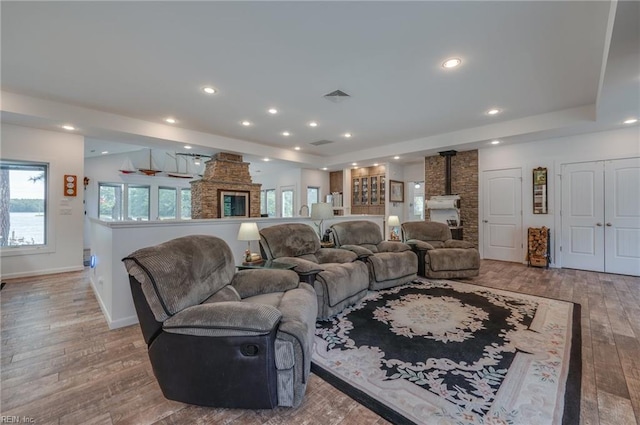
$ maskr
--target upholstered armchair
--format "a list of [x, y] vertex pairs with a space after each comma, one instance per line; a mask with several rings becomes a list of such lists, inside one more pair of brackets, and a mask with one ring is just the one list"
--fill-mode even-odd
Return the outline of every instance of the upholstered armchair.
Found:
[[235, 271], [234, 259], [229, 247], [223, 240], [213, 236], [196, 235], [183, 237], [133, 252], [123, 260], [129, 275], [133, 299], [154, 373], [166, 398], [196, 405], [236, 408], [273, 408], [277, 406], [298, 406], [303, 398], [308, 378], [317, 311], [316, 296], [310, 285], [300, 282], [297, 274], [289, 270], [249, 270]]
[[401, 228], [404, 241], [417, 253], [419, 260], [419, 275], [434, 278], [465, 278], [478, 276], [480, 266], [480, 257], [478, 249], [469, 242], [452, 239], [451, 232], [446, 224], [428, 221], [415, 221], [402, 223]]
[[369, 289], [376, 290], [388, 288], [409, 282], [417, 277], [417, 256], [412, 252], [411, 247], [399, 241], [383, 241], [382, 233], [378, 225], [373, 222], [364, 220], [335, 223], [330, 227], [333, 240], [337, 247], [354, 252], [358, 257], [367, 262], [369, 270]]
[[326, 319], [340, 312], [345, 308], [354, 304], [366, 295], [369, 284], [369, 277], [366, 264], [357, 260], [358, 256], [352, 252], [334, 248], [322, 248], [319, 238], [314, 229], [306, 224], [298, 223], [291, 223], [266, 227], [260, 230], [260, 242], [262, 253], [266, 258], [295, 265], [293, 270], [297, 272], [302, 280], [312, 285], [317, 295], [318, 309], [318, 319]]

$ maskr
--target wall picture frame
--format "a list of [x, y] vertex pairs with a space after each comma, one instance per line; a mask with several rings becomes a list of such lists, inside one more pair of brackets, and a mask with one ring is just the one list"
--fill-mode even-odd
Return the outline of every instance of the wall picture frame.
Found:
[[533, 169], [533, 214], [548, 214], [548, 204], [547, 181], [547, 168], [541, 167]]
[[404, 182], [400, 181], [390, 180], [389, 183], [389, 202], [404, 202]]

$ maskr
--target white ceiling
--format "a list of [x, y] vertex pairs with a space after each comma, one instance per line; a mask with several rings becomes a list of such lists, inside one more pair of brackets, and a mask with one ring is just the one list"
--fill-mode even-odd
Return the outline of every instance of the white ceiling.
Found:
[[[117, 148], [123, 142], [139, 147], [171, 144], [180, 137], [156, 137], [142, 124], [134, 130], [118, 128], [109, 117], [124, 116], [164, 128], [163, 118], [171, 116], [179, 120], [175, 127], [205, 135], [197, 140], [203, 153], [235, 147], [238, 152], [259, 157], [264, 146], [281, 158], [305, 164], [338, 168], [352, 161], [387, 160], [396, 153], [406, 162], [439, 150], [477, 148], [496, 138], [509, 143], [615, 128], [626, 118], [640, 115], [639, 2], [586, 1], [436, 2], [1, 2], [2, 59], [1, 80], [3, 92], [41, 100], [51, 106], [71, 105], [77, 113], [66, 117], [88, 137], [87, 155]], [[2, 121], [41, 127], [56, 126], [55, 113], [20, 109], [8, 94], [2, 106]], [[322, 96], [338, 88], [352, 96], [342, 103], [331, 103]], [[450, 57], [461, 57], [463, 64], [452, 71], [441, 68], [442, 61]], [[200, 90], [209, 84], [220, 91], [209, 97]], [[100, 111], [101, 120], [84, 117], [83, 111]], [[489, 117], [485, 111], [495, 106], [503, 113]], [[309, 144], [321, 140], [334, 142], [318, 147]], [[285, 153], [300, 145], [298, 156]], [[269, 107], [279, 108], [277, 116], [267, 113]], [[245, 118], [253, 123], [249, 128], [239, 124]], [[306, 124], [313, 119], [320, 123], [316, 129]], [[288, 138], [280, 135], [285, 129], [293, 134]], [[347, 131], [354, 135], [349, 140], [341, 136]]]

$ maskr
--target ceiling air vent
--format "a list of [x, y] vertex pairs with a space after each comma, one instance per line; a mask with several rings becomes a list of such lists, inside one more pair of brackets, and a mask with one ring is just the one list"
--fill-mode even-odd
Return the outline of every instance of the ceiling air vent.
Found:
[[339, 103], [345, 100], [350, 98], [350, 95], [340, 90], [336, 90], [332, 92], [324, 95], [323, 97], [326, 99], [335, 103]]
[[320, 140], [318, 141], [309, 143], [312, 145], [316, 146], [320, 146], [333, 143], [335, 142], [328, 140]]

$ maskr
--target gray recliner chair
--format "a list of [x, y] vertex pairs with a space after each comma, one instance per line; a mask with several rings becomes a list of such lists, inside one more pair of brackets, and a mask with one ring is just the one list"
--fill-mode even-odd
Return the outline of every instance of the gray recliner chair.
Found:
[[331, 234], [337, 247], [351, 251], [367, 262], [369, 270], [369, 289], [376, 290], [388, 288], [410, 282], [417, 277], [418, 263], [416, 255], [412, 252], [411, 247], [399, 241], [384, 241], [378, 225], [373, 222], [364, 220], [335, 223], [331, 227]]
[[451, 231], [447, 225], [442, 223], [429, 221], [415, 221], [402, 223], [401, 228], [404, 241], [417, 253], [419, 260], [419, 275], [431, 278], [465, 278], [478, 276], [480, 265], [480, 257], [478, 249], [470, 242], [452, 239]]
[[122, 260], [129, 274], [132, 295], [154, 373], [166, 398], [196, 405], [236, 408], [273, 408], [277, 406], [298, 406], [303, 398], [308, 378], [317, 311], [316, 296], [310, 285], [300, 282], [296, 272], [288, 270], [249, 270], [235, 271], [234, 259], [229, 247], [223, 240], [213, 236], [198, 235], [178, 238], [158, 245], [137, 250]]
[[301, 280], [313, 285], [317, 295], [319, 319], [326, 319], [340, 312], [345, 308], [354, 304], [366, 295], [369, 285], [369, 276], [366, 264], [358, 260], [358, 256], [352, 252], [334, 248], [322, 248], [319, 238], [314, 229], [308, 225], [299, 223], [292, 223], [266, 227], [260, 230], [260, 245], [265, 258], [295, 265], [294, 269], [300, 276]]

